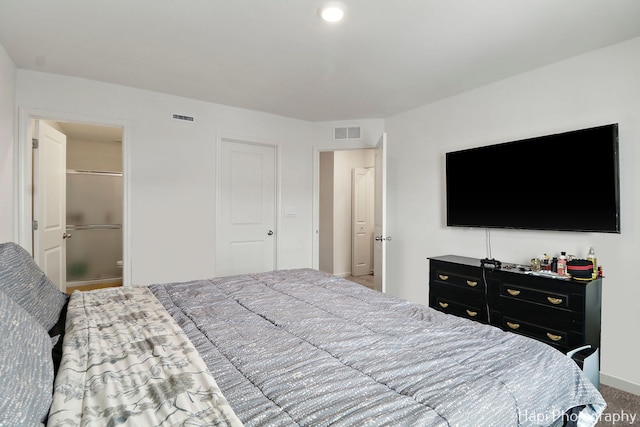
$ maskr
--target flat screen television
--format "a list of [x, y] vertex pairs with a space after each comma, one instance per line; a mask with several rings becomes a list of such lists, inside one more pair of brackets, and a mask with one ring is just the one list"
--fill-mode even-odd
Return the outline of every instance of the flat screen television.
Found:
[[618, 123], [446, 153], [446, 220], [448, 226], [468, 227], [620, 233], [619, 153], [618, 148]]

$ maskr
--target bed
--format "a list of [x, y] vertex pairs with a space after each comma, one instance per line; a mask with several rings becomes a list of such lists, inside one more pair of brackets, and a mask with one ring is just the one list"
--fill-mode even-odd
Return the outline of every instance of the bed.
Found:
[[[505, 426], [594, 425], [605, 407], [605, 401], [571, 359], [545, 344], [374, 291], [341, 278], [306, 268], [185, 282], [74, 293], [68, 302], [61, 357], [52, 397], [45, 392], [54, 384], [53, 375], [37, 374], [31, 368], [26, 392], [15, 385], [0, 400], [0, 425], [10, 404], [37, 406], [31, 422], [52, 425], [101, 425], [362, 426], [401, 425], [434, 426]], [[38, 340], [28, 340], [29, 354], [35, 354], [32, 368], [47, 355], [48, 325], [42, 325]], [[22, 331], [30, 315], [26, 311], [8, 323]], [[3, 283], [0, 304], [10, 304], [12, 298]], [[0, 244], [0, 280], [3, 276], [3, 249]], [[26, 398], [37, 393], [39, 405]], [[61, 301], [59, 318], [67, 301]]]

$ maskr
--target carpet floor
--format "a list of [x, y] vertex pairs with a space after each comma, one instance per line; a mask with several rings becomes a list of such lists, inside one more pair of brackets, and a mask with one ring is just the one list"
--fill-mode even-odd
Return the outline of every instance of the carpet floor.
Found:
[[617, 426], [617, 427], [633, 425], [640, 426], [640, 396], [620, 390], [616, 388], [601, 384], [600, 391], [607, 403], [607, 407], [601, 417], [597, 426], [601, 427]]

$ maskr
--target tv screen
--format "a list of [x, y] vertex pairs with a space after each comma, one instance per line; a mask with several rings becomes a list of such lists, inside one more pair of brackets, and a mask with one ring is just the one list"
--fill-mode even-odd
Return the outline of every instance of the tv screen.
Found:
[[597, 127], [446, 153], [446, 212], [447, 226], [620, 233], [619, 175], [618, 146], [618, 124], [611, 124]]

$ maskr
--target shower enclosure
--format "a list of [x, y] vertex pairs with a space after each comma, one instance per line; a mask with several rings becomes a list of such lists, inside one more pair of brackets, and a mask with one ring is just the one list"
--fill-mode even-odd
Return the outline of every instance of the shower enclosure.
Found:
[[91, 284], [114, 283], [122, 283], [122, 248], [123, 184], [122, 173], [79, 170], [67, 170], [67, 235], [72, 235], [67, 240], [67, 286], [79, 286]]

